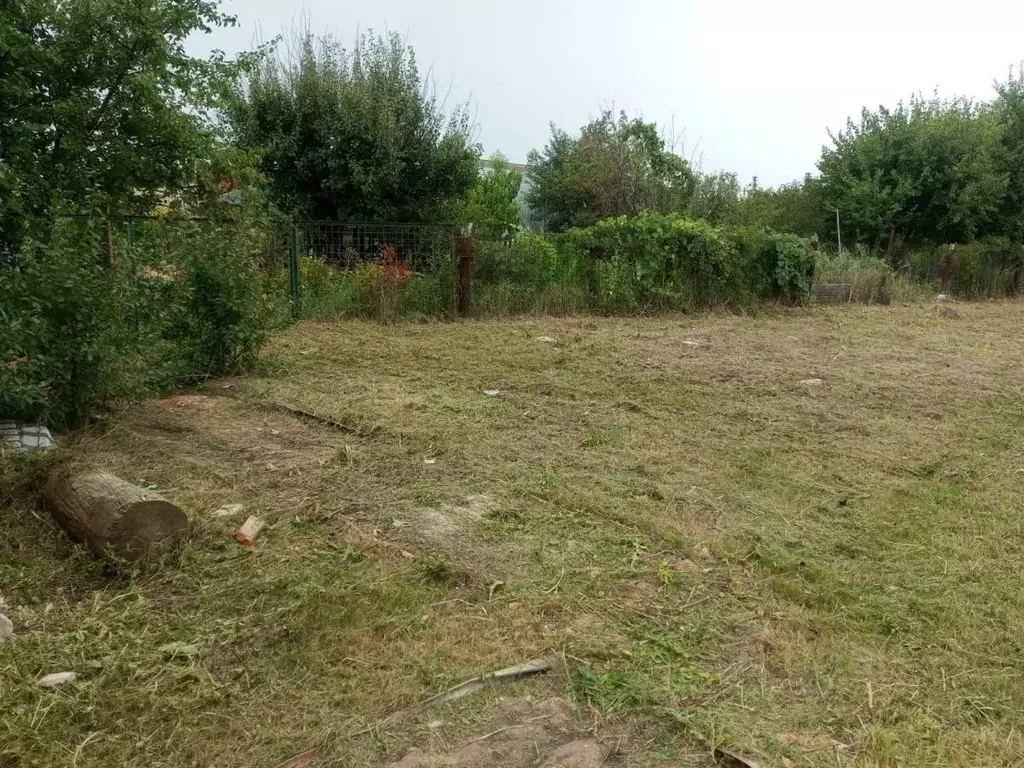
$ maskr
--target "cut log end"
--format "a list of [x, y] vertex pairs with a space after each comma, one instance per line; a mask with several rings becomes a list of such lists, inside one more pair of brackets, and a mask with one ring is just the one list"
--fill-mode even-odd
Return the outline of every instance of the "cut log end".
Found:
[[119, 521], [114, 527], [111, 545], [119, 557], [132, 560], [142, 557], [153, 557], [168, 553], [188, 535], [188, 521], [181, 509], [163, 499], [152, 499], [131, 504], [125, 510]]

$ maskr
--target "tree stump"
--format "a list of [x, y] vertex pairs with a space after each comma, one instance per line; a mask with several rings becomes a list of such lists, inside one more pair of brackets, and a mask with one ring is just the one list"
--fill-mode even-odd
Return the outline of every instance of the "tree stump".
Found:
[[189, 523], [182, 510], [157, 494], [143, 490], [110, 474], [76, 474], [65, 469], [52, 472], [43, 486], [43, 500], [57, 522], [75, 541], [84, 541], [97, 556], [115, 559], [136, 560], [145, 557], [158, 557], [170, 551], [186, 537]]

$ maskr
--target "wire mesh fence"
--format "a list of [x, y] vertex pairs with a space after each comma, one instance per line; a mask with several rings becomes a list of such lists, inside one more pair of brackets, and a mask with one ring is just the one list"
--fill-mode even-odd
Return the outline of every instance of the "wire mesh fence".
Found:
[[357, 223], [308, 221], [296, 225], [298, 252], [300, 256], [315, 258], [337, 267], [351, 269], [366, 263], [393, 263], [405, 265], [416, 275], [430, 275], [449, 263], [454, 251], [456, 226], [447, 224]]
[[[458, 310], [458, 278], [456, 246], [458, 231], [454, 224], [371, 223], [271, 220], [222, 217], [80, 215], [63, 218], [61, 226], [82, 243], [81, 256], [109, 266], [112, 274], [130, 274], [132, 279], [169, 287], [186, 276], [209, 255], [229, 255], [259, 269], [260, 288], [294, 315], [312, 318], [383, 317], [406, 313], [428, 316], [453, 316]], [[0, 267], [17, 268], [17, 257], [0, 257]]]

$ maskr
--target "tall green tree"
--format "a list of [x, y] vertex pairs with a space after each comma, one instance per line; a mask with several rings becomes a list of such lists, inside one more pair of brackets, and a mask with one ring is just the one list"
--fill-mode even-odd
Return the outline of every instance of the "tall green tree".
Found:
[[846, 129], [832, 136], [832, 147], [825, 147], [819, 163], [825, 202], [829, 208], [840, 210], [845, 235], [894, 258], [902, 244], [966, 242], [996, 226], [1009, 183], [1009, 174], [998, 162], [1004, 129], [995, 112], [964, 99], [949, 101], [915, 99], [894, 109], [863, 110], [859, 124], [849, 120]]
[[834, 240], [834, 224], [826, 211], [822, 195], [820, 179], [809, 174], [804, 179], [775, 187], [761, 187], [754, 182], [744, 189], [727, 223], [745, 226], [762, 226], [781, 232], [793, 233], [807, 238], [817, 233], [822, 241]]
[[481, 171], [477, 180], [468, 192], [461, 219], [465, 222], [473, 224], [474, 233], [486, 239], [497, 239], [515, 231], [519, 225], [520, 209], [518, 198], [523, 180], [523, 174], [511, 166], [501, 153], [495, 153]]
[[455, 217], [464, 196], [477, 180], [479, 150], [472, 140], [472, 128], [465, 108], [447, 111], [420, 76], [414, 52], [396, 33], [382, 36], [367, 31], [349, 52], [331, 35], [319, 38], [302, 31], [291, 46], [267, 51], [260, 67], [245, 80], [227, 116], [236, 146], [261, 152], [261, 169], [268, 180], [273, 198], [282, 209], [313, 219], [396, 221], [425, 221]]
[[529, 157], [530, 192], [527, 199], [530, 206], [543, 220], [547, 227], [558, 230], [591, 225], [602, 218], [645, 211], [672, 212], [685, 210], [693, 191], [695, 177], [687, 161], [672, 151], [661, 136], [656, 125], [637, 118], [630, 119], [622, 112], [616, 118], [611, 111], [607, 111], [581, 129], [580, 137], [573, 137], [552, 124], [552, 138], [542, 152], [532, 151]]
[[45, 223], [56, 206], [109, 205], [119, 212], [147, 209], [155, 199], [204, 182], [203, 169], [217, 149], [217, 137], [208, 118], [233, 91], [233, 81], [248, 57], [231, 60], [219, 52], [202, 59], [187, 54], [184, 41], [192, 34], [236, 23], [233, 16], [222, 13], [214, 0], [18, 0], [0, 3], [0, 237], [12, 249], [35, 223]]
[[997, 97], [992, 106], [992, 110], [1002, 129], [998, 163], [1007, 176], [1007, 187], [1000, 214], [999, 233], [1018, 243], [1024, 243], [1024, 64], [1015, 72], [1011, 71], [1006, 81], [996, 84]]
[[736, 173], [720, 171], [715, 173], [701, 173], [697, 175], [693, 194], [687, 212], [695, 218], [703, 220], [717, 226], [734, 222], [738, 214], [742, 189]]

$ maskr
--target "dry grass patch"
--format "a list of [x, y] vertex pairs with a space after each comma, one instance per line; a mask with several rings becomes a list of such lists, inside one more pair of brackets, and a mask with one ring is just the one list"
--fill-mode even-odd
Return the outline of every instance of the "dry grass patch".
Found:
[[[143, 404], [76, 442], [75, 457], [156, 487], [188, 511], [196, 528], [191, 547], [158, 570], [104, 573], [31, 512], [31, 496], [20, 491], [0, 511], [7, 535], [0, 547], [0, 587], [20, 636], [0, 648], [0, 764], [268, 764], [313, 747], [326, 765], [380, 765], [400, 760], [410, 747], [449, 757], [478, 735], [511, 725], [504, 699], [573, 700], [577, 706], [543, 741], [552, 750], [570, 738], [616, 748], [606, 765], [708, 765], [712, 747], [728, 743], [770, 765], [1018, 764], [1024, 760], [1020, 647], [1024, 607], [1016, 576], [1024, 564], [1020, 493], [1024, 481], [1022, 304], [1000, 302], [960, 306], [960, 320], [939, 317], [930, 306], [850, 307], [760, 315], [548, 320], [441, 325], [305, 324], [274, 339], [265, 375], [209, 388], [200, 399]], [[459, 680], [547, 653], [560, 659], [558, 671], [350, 738], [350, 734]], [[237, 521], [208, 514], [233, 501], [271, 522], [255, 551], [244, 550], [230, 539]], [[79, 670], [80, 682], [49, 695], [32, 688], [35, 676], [59, 669]], [[322, 414], [349, 428], [336, 429], [280, 412], [277, 402]]]

